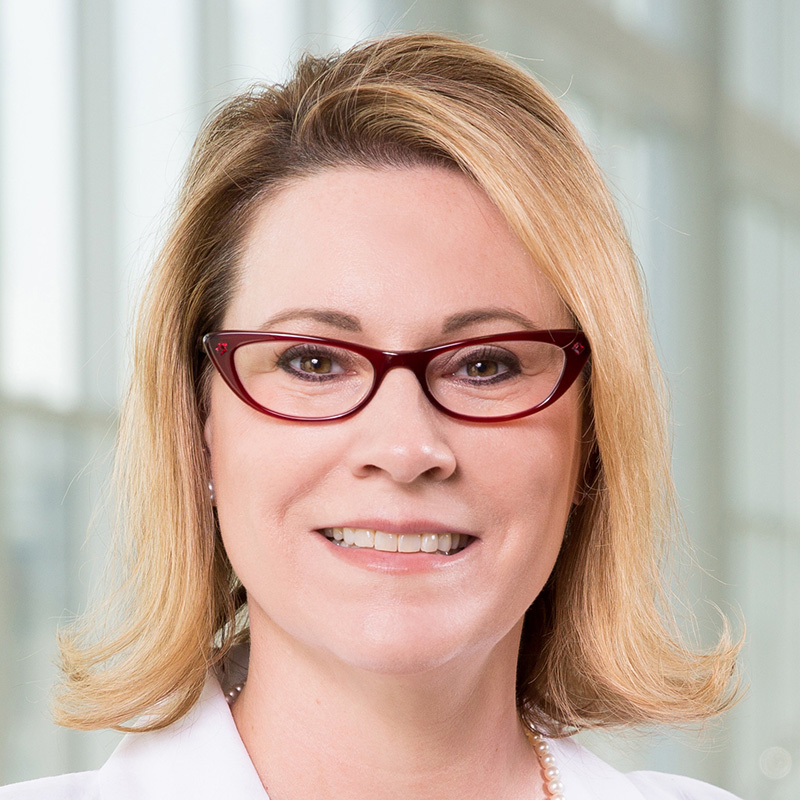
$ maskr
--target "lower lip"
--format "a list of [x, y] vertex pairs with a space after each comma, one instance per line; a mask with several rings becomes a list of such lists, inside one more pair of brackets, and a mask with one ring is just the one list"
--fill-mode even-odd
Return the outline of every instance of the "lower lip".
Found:
[[317, 530], [317, 536], [332, 555], [349, 564], [373, 571], [397, 574], [411, 574], [435, 571], [454, 567], [462, 563], [476, 546], [478, 540], [473, 538], [466, 547], [451, 555], [419, 552], [413, 553], [390, 552], [366, 548], [338, 545]]

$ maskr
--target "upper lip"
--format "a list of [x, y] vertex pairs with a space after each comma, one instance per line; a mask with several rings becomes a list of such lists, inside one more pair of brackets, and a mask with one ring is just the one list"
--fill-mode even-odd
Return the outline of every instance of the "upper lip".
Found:
[[438, 534], [453, 533], [475, 537], [475, 534], [458, 527], [437, 521], [424, 519], [391, 520], [372, 518], [368, 519], [360, 518], [345, 522], [327, 525], [323, 526], [320, 530], [334, 528], [350, 528], [376, 530], [387, 533], [398, 534], [412, 534], [433, 533]]

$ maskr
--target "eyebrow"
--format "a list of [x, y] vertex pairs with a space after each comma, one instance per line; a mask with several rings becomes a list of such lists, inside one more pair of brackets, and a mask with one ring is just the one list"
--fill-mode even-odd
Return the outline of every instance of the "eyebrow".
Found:
[[[283, 311], [267, 319], [259, 326], [259, 330], [270, 331], [280, 323], [291, 320], [313, 320], [345, 331], [359, 332], [363, 330], [360, 322], [357, 317], [330, 309], [320, 308], [291, 308]], [[486, 307], [473, 309], [451, 315], [444, 320], [442, 327], [442, 334], [449, 335], [476, 323], [500, 320], [511, 322], [527, 330], [540, 330], [541, 327], [525, 316], [510, 309], [499, 307]]]
[[450, 334], [476, 323], [488, 321], [502, 320], [511, 322], [528, 330], [538, 330], [542, 328], [525, 316], [513, 310], [499, 307], [489, 307], [469, 310], [446, 317], [442, 327], [442, 334]]
[[357, 317], [330, 309], [308, 308], [294, 308], [285, 310], [269, 318], [260, 326], [258, 330], [270, 331], [275, 325], [288, 320], [295, 320], [308, 319], [335, 327], [344, 330], [354, 332], [359, 332], [363, 330]]

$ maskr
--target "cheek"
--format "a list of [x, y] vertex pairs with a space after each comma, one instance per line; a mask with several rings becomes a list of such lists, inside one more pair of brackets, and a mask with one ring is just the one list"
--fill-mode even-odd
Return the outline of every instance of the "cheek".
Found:
[[270, 538], [280, 537], [289, 523], [292, 510], [319, 487], [321, 481], [340, 460], [334, 445], [322, 446], [320, 432], [308, 427], [271, 418], [250, 409], [223, 385], [212, 388], [211, 409], [205, 428], [206, 440], [211, 456], [211, 468], [221, 529], [227, 544], [243, 537], [263, 538], [266, 532]]
[[284, 481], [289, 480], [285, 463], [282, 470], [276, 462], [275, 453], [281, 451], [282, 445], [271, 432], [270, 421], [247, 407], [225, 387], [215, 386], [211, 396], [211, 411], [205, 426], [206, 440], [211, 456], [211, 471], [214, 483], [218, 515], [223, 538], [229, 551], [236, 548], [236, 541], [249, 538], [248, 532], [253, 533], [253, 522], [267, 510], [272, 518], [269, 522], [273, 528], [281, 512], [280, 498]]
[[473, 480], [486, 486], [498, 513], [530, 513], [538, 509], [544, 512], [551, 508], [559, 513], [569, 513], [581, 463], [580, 417], [567, 403], [562, 409], [558, 404], [524, 421], [524, 425], [510, 425], [501, 431], [487, 427], [481, 447], [473, 449], [472, 454], [462, 459], [463, 471], [471, 470]]
[[216, 406], [211, 417], [211, 459], [220, 531], [225, 550], [236, 574], [251, 593], [255, 590], [255, 601], [279, 616], [290, 593], [291, 583], [286, 577], [302, 575], [302, 554], [294, 545], [298, 530], [296, 509], [300, 498], [310, 491], [309, 460], [295, 434], [267, 418], [254, 417], [241, 402], [242, 409], [226, 409], [224, 403]]
[[514, 598], [512, 602], [522, 614], [546, 582], [558, 556], [573, 500], [581, 462], [580, 417], [567, 406], [561, 410], [556, 403], [552, 408], [535, 415], [527, 425], [508, 437], [503, 447], [482, 465], [475, 464], [476, 479], [483, 480], [483, 496], [491, 499], [492, 528], [501, 533], [498, 556], [507, 589]]

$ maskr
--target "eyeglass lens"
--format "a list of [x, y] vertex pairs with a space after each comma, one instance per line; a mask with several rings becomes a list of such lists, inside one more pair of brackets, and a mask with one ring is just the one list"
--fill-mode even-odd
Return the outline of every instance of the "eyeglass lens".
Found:
[[[239, 346], [234, 355], [235, 370], [247, 393], [260, 405], [279, 414], [304, 418], [326, 417], [345, 413], [357, 406], [372, 389], [375, 373], [371, 362], [358, 353], [343, 347], [300, 341], [282, 340], [253, 342]], [[493, 341], [465, 346], [438, 354], [428, 364], [426, 379], [430, 392], [442, 406], [453, 412], [476, 417], [504, 416], [529, 410], [546, 400], [557, 386], [565, 365], [565, 357], [561, 348], [549, 342], [513, 341]]]

